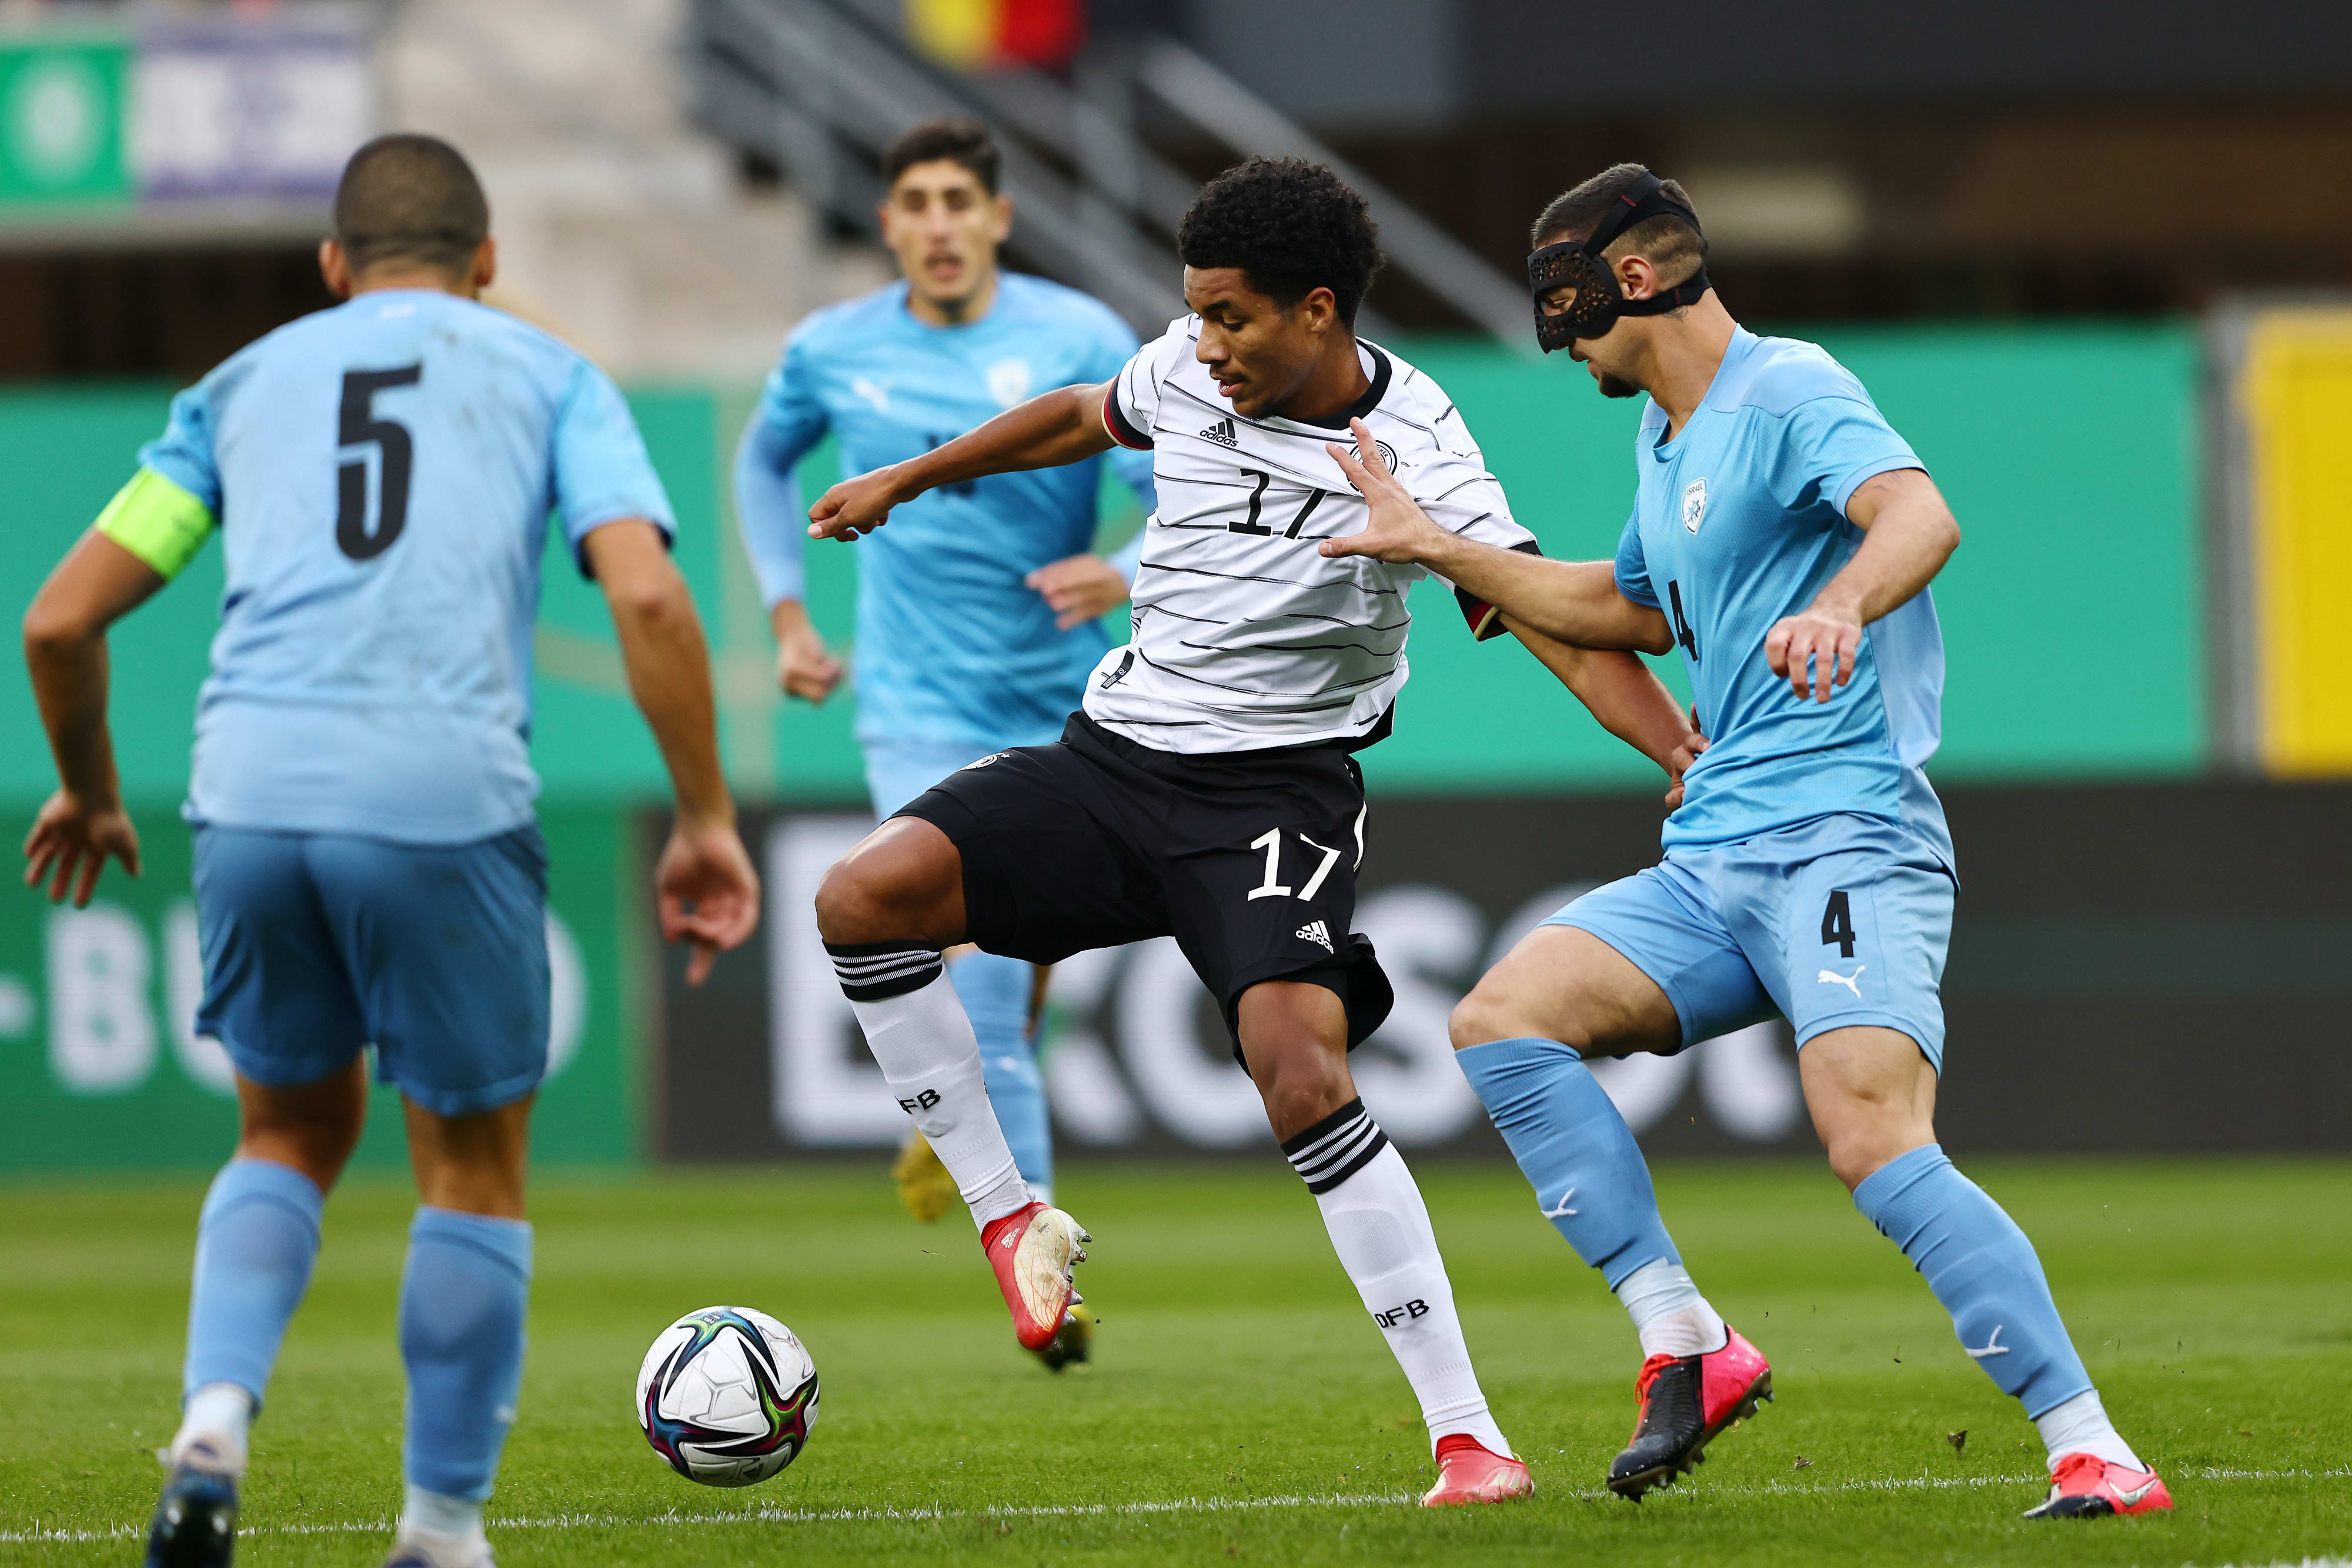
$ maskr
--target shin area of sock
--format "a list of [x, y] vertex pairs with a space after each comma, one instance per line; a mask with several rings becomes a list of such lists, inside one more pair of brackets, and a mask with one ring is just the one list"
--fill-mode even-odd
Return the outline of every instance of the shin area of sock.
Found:
[[1357, 1100], [1282, 1145], [1286, 1154], [1316, 1197], [1336, 1252], [1416, 1395], [1432, 1441], [1456, 1433], [1471, 1436], [1494, 1453], [1511, 1453], [1479, 1386], [1461, 1328], [1450, 1284], [1422, 1196], [1401, 1155]]
[[224, 1166], [212, 1184], [202, 1209], [192, 1284], [183, 1398], [209, 1385], [226, 1383], [242, 1387], [258, 1407], [289, 1323], [307, 1290], [319, 1247], [324, 1195], [307, 1175], [269, 1160], [239, 1158]]
[[475, 1502], [488, 1496], [507, 1434], [514, 1420], [525, 1352], [525, 1326], [532, 1255], [532, 1228], [523, 1221], [425, 1207], [415, 1217], [399, 1309], [400, 1341], [408, 1380], [404, 1471], [409, 1484], [428, 1492]]
[[1856, 1207], [1903, 1250], [1950, 1316], [1963, 1348], [2003, 1391], [2021, 1399], [2029, 1416], [2039, 1417], [2093, 1387], [2062, 1321], [2037, 1256], [2026, 1236], [1990, 1196], [1958, 1170], [1937, 1145], [1929, 1144], [1897, 1156], [1859, 1184], [1853, 1194]]
[[989, 1098], [974, 1028], [951, 984], [944, 984], [939, 952], [907, 942], [828, 946], [839, 977], [887, 1084], [955, 1180], [979, 1228], [1025, 1206], [1031, 1200]]
[[1455, 1057], [1535, 1191], [1541, 1210], [1587, 1264], [1600, 1270], [1612, 1288], [1654, 1260], [1681, 1261], [1660, 1216], [1646, 1161], [1622, 1116], [1573, 1048], [1553, 1040], [1521, 1038], [1489, 1042], [1457, 1051]]
[[985, 1091], [1022, 1178], [1043, 1198], [1053, 1179], [1051, 1127], [1044, 1082], [1028, 1026], [1029, 1001], [1034, 970], [1028, 963], [975, 951], [947, 966], [947, 975], [971, 1022], [981, 1059]]

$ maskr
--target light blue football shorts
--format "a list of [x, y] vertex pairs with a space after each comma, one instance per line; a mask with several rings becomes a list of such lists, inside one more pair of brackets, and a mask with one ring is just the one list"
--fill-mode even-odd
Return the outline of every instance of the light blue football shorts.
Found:
[[344, 835], [266, 831], [201, 823], [194, 833], [194, 882], [205, 986], [195, 1030], [221, 1040], [240, 1075], [280, 1088], [315, 1082], [344, 1068], [366, 1044], [375, 1046], [377, 1074], [426, 1110], [449, 1117], [496, 1110], [533, 1092], [545, 1073], [549, 1051], [550, 977], [545, 920], [546, 851], [536, 825], [464, 845], [415, 845]]
[[1894, 822], [1841, 813], [1728, 845], [1671, 850], [1664, 862], [1594, 890], [1543, 922], [1588, 931], [1627, 957], [1664, 990], [1681, 1019], [1684, 1047], [1780, 1014], [1792, 1022], [1798, 1046], [1830, 1030], [1864, 1024], [1895, 1029], [1911, 1038], [1940, 1073], [1944, 1038], [1940, 991], [1956, 894], [1955, 876], [1941, 860]]

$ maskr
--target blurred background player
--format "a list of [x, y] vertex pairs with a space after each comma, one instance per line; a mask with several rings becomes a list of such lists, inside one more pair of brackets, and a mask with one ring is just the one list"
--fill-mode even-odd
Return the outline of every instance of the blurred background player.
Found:
[[1644, 1353], [1635, 1436], [1609, 1470], [1611, 1488], [1634, 1498], [1689, 1469], [1710, 1439], [1771, 1391], [1766, 1360], [1701, 1296], [1665, 1230], [1635, 1137], [1583, 1057], [1667, 1053], [1779, 1013], [1794, 1026], [1804, 1099], [1831, 1165], [1864, 1216], [1901, 1248], [1947, 1309], [1964, 1350], [2040, 1427], [2053, 1484], [2030, 1518], [2168, 1510], [2166, 1486], [2114, 1428], [2060, 1317], [2033, 1247], [2007, 1213], [1942, 1154], [1932, 1123], [1945, 1038], [1940, 992], [1957, 887], [1945, 811], [1922, 770], [1938, 741], [1945, 657], [1929, 584], [1959, 543], [1959, 528], [1916, 455], [1883, 418], [1858, 380], [1815, 345], [1741, 329], [1708, 285], [1699, 220], [1685, 192], [1635, 164], [1619, 164], [1564, 193], [1538, 218], [1529, 264], [1541, 344], [1586, 364], [1604, 396], [1649, 398], [1637, 438], [1638, 497], [1613, 564], [1538, 561], [1457, 538], [1424, 517], [1401, 486], [1370, 479], [1382, 499], [1365, 535], [1326, 544], [1327, 554], [1420, 561], [1558, 638], [1680, 653], [1711, 745], [1685, 773], [1685, 800], [1665, 825], [1664, 862], [1586, 894], [1524, 938], [1454, 1010], [1456, 1056], [1563, 1237], [1604, 1277], [1635, 1320]]
[[138, 873], [138, 840], [120, 800], [107, 720], [106, 628], [177, 573], [219, 528], [228, 585], [199, 710], [189, 800], [205, 989], [196, 1029], [221, 1040], [236, 1067], [241, 1135], [202, 1208], [189, 1315], [183, 1422], [163, 1456], [172, 1471], [150, 1530], [151, 1566], [229, 1563], [250, 1423], [314, 1265], [322, 1206], [362, 1130], [370, 1043], [381, 1079], [399, 1084], [419, 1194], [398, 1312], [408, 1386], [404, 1508], [390, 1563], [407, 1568], [478, 1568], [491, 1561], [480, 1518], [519, 1395], [532, 1242], [523, 1202], [528, 1118], [550, 1046], [545, 864], [528, 754], [532, 626], [549, 512], [609, 602], [631, 688], [658, 742], [676, 789], [676, 825], [656, 872], [663, 932], [693, 942], [692, 980], [756, 925], [759, 892], [719, 765], [708, 657], [694, 604], [667, 554], [672, 512], [625, 404], [605, 375], [560, 341], [476, 302], [496, 270], [486, 199], [467, 162], [444, 141], [394, 134], [362, 146], [344, 171], [320, 265], [342, 306], [301, 319], [250, 346], [173, 401], [168, 430], [140, 452], [140, 469], [49, 579], [26, 617], [27, 658], [61, 780], [27, 839], [28, 880], [87, 904], [108, 855]]
[[[838, 442], [844, 473], [868, 472], [937, 446], [1045, 388], [1108, 380], [1138, 347], [1134, 333], [1104, 304], [1056, 283], [1001, 269], [997, 256], [1014, 217], [990, 131], [973, 120], [943, 117], [908, 128], [884, 152], [880, 229], [903, 280], [813, 315], [793, 333], [737, 453], [737, 512], [778, 642], [778, 680], [787, 695], [823, 703], [843, 674], [806, 614], [802, 559], [806, 516], [795, 467], [828, 433]], [[890, 533], [860, 553], [855, 662], [858, 737], [876, 815], [884, 820], [943, 777], [998, 750], [1053, 740], [1109, 643], [1097, 619], [1126, 600], [1141, 537], [1114, 562], [1093, 555], [1104, 463], [1152, 509], [1150, 458], [1122, 450], [1061, 468], [991, 476], [937, 489], [900, 510]], [[1045, 975], [1020, 961], [971, 951], [951, 962], [949, 973], [979, 1033], [988, 1090], [1024, 1178], [1042, 1195], [1052, 1193], [1051, 1129], [1033, 1040]], [[919, 1218], [935, 1219], [955, 1200], [954, 1184], [917, 1132], [897, 1167], [902, 1197]]]

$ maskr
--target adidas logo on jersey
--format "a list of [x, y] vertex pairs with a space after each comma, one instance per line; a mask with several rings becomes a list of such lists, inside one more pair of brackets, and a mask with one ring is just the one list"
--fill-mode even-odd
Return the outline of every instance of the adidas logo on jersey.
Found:
[[1325, 921], [1318, 919], [1298, 928], [1294, 934], [1296, 937], [1318, 944], [1327, 953], [1335, 954], [1336, 951]]
[[1199, 433], [1202, 438], [1229, 448], [1238, 448], [1238, 440], [1232, 419], [1225, 418], [1210, 426], [1203, 429]]

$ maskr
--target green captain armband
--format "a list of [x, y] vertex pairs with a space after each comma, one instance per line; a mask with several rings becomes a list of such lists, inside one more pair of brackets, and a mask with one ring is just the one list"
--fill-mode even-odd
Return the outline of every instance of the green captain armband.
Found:
[[142, 467], [112, 498], [93, 527], [168, 580], [177, 575], [197, 553], [216, 523], [213, 514], [198, 497], [152, 469]]

